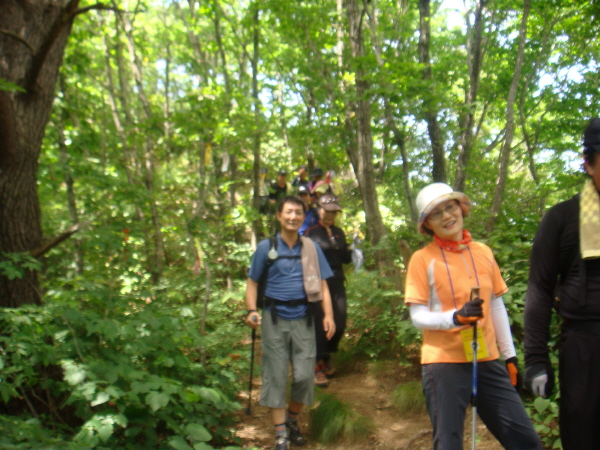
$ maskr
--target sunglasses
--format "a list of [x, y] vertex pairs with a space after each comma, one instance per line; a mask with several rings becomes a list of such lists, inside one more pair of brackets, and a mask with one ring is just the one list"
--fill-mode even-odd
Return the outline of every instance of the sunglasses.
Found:
[[339, 206], [339, 199], [337, 196], [333, 196], [333, 195], [325, 198], [321, 198], [319, 201], [320, 206], [321, 205], [332, 204], [338, 204]]

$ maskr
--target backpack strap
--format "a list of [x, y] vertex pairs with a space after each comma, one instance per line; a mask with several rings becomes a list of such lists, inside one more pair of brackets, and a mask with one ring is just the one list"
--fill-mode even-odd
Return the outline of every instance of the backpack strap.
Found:
[[267, 284], [268, 279], [268, 275], [270, 268], [273, 264], [279, 257], [277, 253], [278, 240], [276, 235], [269, 238], [269, 250], [268, 255], [267, 262], [264, 269], [258, 284], [257, 295], [257, 306], [260, 310], [271, 305], [265, 305], [265, 295]]

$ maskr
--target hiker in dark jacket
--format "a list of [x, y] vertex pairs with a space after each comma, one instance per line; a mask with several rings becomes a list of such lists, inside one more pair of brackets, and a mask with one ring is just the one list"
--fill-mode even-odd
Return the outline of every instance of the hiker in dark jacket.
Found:
[[590, 178], [578, 195], [551, 208], [544, 217], [536, 234], [532, 248], [529, 281], [525, 305], [525, 386], [536, 395], [544, 397], [551, 395], [554, 385], [554, 376], [549, 354], [550, 326], [552, 309], [556, 308], [562, 319], [559, 353], [560, 396], [559, 411], [559, 426], [562, 445], [564, 450], [600, 450], [600, 430], [597, 426], [600, 422], [600, 345], [600, 117], [591, 120], [584, 134], [583, 167]]
[[336, 333], [329, 341], [326, 337], [325, 332], [317, 320], [316, 332], [317, 342], [317, 363], [315, 369], [315, 384], [322, 386], [327, 386], [327, 377], [333, 376], [334, 370], [331, 361], [331, 353], [337, 352], [339, 343], [344, 333], [346, 326], [347, 308], [345, 282], [343, 264], [349, 264], [352, 260], [351, 253], [343, 230], [335, 225], [336, 214], [341, 210], [338, 197], [331, 194], [325, 194], [320, 197], [318, 205], [319, 222], [305, 232], [306, 236], [311, 238], [323, 251], [334, 274], [327, 282], [331, 296], [334, 320], [336, 325]]

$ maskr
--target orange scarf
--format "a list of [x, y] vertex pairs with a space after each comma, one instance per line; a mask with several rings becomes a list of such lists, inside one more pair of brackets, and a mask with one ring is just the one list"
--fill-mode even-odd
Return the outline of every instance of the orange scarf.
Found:
[[468, 248], [468, 244], [472, 241], [471, 235], [469, 231], [463, 228], [462, 233], [463, 239], [458, 241], [446, 240], [440, 238], [436, 235], [434, 235], [434, 240], [437, 245], [443, 249], [451, 252], [460, 253]]

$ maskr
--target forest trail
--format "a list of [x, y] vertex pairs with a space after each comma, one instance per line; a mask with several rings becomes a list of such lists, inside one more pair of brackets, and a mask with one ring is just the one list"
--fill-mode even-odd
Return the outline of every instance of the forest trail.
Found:
[[[319, 391], [336, 395], [338, 399], [349, 404], [359, 414], [372, 418], [375, 424], [375, 431], [363, 442], [338, 442], [327, 446], [310, 438], [310, 408], [303, 411], [299, 417], [300, 428], [309, 442], [303, 447], [291, 447], [306, 450], [428, 450], [432, 449], [431, 426], [427, 413], [401, 415], [392, 402], [391, 395], [395, 387], [402, 382], [419, 380], [419, 372], [413, 367], [401, 367], [391, 362], [387, 364], [376, 363], [363, 365], [349, 369], [339, 369], [326, 388], [315, 388]], [[261, 383], [260, 376], [253, 381], [251, 415], [244, 414], [249, 400], [247, 391], [240, 394], [240, 400], [245, 410], [240, 412], [236, 433], [243, 441], [243, 448], [273, 449], [274, 434], [268, 408], [258, 405]], [[503, 448], [479, 419], [477, 423], [478, 450], [499, 450]], [[465, 448], [471, 448], [471, 415], [469, 410], [465, 422]], [[260, 342], [258, 338], [256, 344], [257, 356], [255, 367], [260, 366]]]

